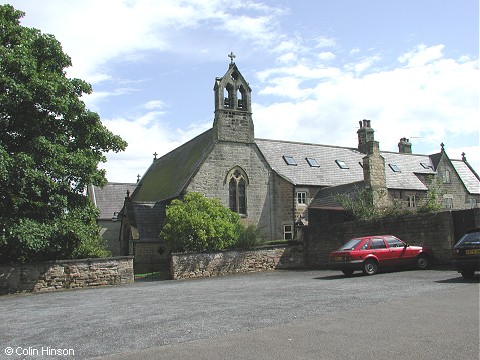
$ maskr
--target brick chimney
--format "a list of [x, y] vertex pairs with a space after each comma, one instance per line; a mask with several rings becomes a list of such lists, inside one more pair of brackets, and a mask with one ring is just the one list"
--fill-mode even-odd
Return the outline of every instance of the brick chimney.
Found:
[[374, 140], [374, 131], [371, 127], [371, 121], [369, 120], [364, 119], [363, 121], [359, 121], [360, 128], [357, 132], [358, 136], [358, 150], [363, 153], [367, 154], [367, 143], [375, 141]]
[[412, 145], [408, 139], [404, 137], [402, 138], [401, 138], [399, 143], [398, 144], [399, 153], [402, 154], [411, 154], [412, 152]]

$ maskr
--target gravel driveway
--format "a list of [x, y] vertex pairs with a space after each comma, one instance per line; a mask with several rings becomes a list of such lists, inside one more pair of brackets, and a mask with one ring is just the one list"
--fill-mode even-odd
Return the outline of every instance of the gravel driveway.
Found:
[[[193, 280], [175, 281], [141, 282], [123, 286], [36, 294], [0, 296], [0, 358], [18, 358], [18, 354], [6, 357], [4, 351], [7, 347], [24, 353], [25, 358], [35, 358], [38, 351], [53, 349], [72, 349], [78, 359], [144, 349], [202, 339], [217, 338], [248, 331], [313, 319], [319, 316], [339, 313], [428, 294], [441, 294], [445, 291], [471, 288], [472, 282], [465, 281], [453, 270], [439, 270], [390, 272], [369, 276], [357, 275], [345, 278], [336, 271], [278, 271]], [[479, 284], [477, 276], [472, 284]]]

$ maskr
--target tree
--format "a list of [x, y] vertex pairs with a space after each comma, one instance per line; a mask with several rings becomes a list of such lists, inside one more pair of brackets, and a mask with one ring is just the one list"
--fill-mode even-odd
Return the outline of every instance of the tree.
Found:
[[370, 189], [357, 189], [359, 190], [351, 194], [338, 194], [335, 198], [341, 205], [345, 210], [353, 219], [362, 220], [371, 220], [380, 217], [380, 212], [374, 207], [373, 202], [373, 191]]
[[107, 161], [104, 152], [125, 150], [127, 144], [120, 137], [113, 134], [102, 125], [98, 114], [88, 110], [81, 98], [82, 94], [91, 94], [91, 86], [83, 80], [66, 78], [65, 68], [71, 66], [71, 60], [63, 51], [61, 45], [53, 35], [43, 34], [38, 30], [21, 26], [19, 21], [25, 14], [9, 5], [1, 5], [0, 11], [0, 261], [26, 261], [89, 256], [105, 255], [96, 223], [96, 214], [91, 203], [84, 194], [88, 184], [101, 186], [106, 183], [105, 170], [98, 170], [98, 163]]
[[172, 252], [192, 252], [213, 251], [220, 250], [234, 246], [241, 232], [243, 225], [238, 214], [223, 206], [218, 199], [207, 198], [198, 193], [190, 192], [185, 195], [183, 200], [174, 199], [166, 209], [166, 216], [163, 229], [160, 234], [168, 245]]

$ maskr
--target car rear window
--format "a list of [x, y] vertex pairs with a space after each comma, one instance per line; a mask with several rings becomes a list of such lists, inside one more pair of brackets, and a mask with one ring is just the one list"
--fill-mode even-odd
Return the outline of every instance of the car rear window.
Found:
[[340, 248], [337, 250], [352, 250], [356, 248], [358, 244], [363, 240], [361, 239], [351, 239]]
[[473, 233], [468, 233], [463, 236], [457, 243], [455, 246], [470, 245], [480, 245], [480, 232], [471, 232]]
[[404, 243], [395, 237], [394, 236], [390, 236], [385, 238], [390, 249], [391, 248], [400, 247], [404, 247]]
[[383, 239], [379, 238], [374, 238], [376, 239], [372, 239], [372, 243], [371, 244], [370, 249], [375, 249], [386, 248], [386, 246]]

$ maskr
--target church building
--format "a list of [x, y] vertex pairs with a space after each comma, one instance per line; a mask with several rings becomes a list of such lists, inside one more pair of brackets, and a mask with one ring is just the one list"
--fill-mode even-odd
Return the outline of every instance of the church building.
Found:
[[374, 206], [385, 207], [395, 199], [407, 207], [414, 208], [423, 202], [430, 186], [438, 177], [445, 190], [445, 206], [449, 208], [469, 208], [480, 203], [480, 178], [466, 160], [450, 160], [443, 149], [436, 155], [412, 155], [410, 142], [404, 138], [400, 140], [398, 153], [380, 151], [369, 119], [361, 121], [358, 133], [358, 146], [353, 148], [255, 138], [251, 104], [252, 89], [235, 64], [231, 53], [231, 61], [225, 76], [215, 78], [214, 89], [215, 110], [212, 128], [154, 161], [125, 200], [122, 216], [120, 240], [123, 254], [135, 254], [136, 272], [158, 271], [168, 260], [167, 252], [160, 237], [166, 206], [174, 199], [180, 198], [188, 192], [199, 192], [208, 197], [220, 199], [225, 206], [240, 214], [245, 223], [255, 225], [268, 240], [292, 240], [298, 238], [302, 227], [308, 224], [308, 210], [310, 205], [323, 212], [339, 210], [332, 194], [351, 191], [354, 187], [371, 188], [377, 193]]

